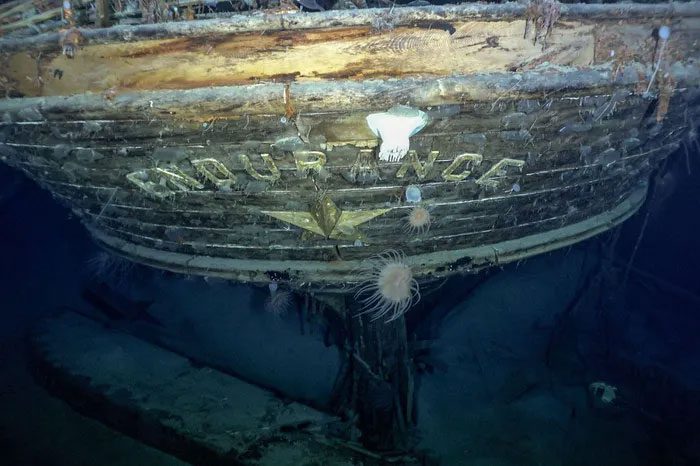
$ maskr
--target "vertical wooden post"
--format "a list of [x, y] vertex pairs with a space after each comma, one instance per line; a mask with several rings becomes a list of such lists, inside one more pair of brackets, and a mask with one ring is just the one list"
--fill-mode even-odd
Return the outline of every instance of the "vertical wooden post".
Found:
[[359, 427], [362, 432], [362, 443], [369, 449], [380, 451], [409, 450], [409, 431], [414, 422], [413, 409], [414, 384], [413, 369], [408, 349], [405, 320], [403, 316], [391, 322], [380, 320], [372, 321], [369, 316], [353, 316], [354, 308], [348, 307], [352, 348], [353, 406], [359, 420]]
[[95, 15], [96, 13], [95, 23], [96, 27], [101, 28], [107, 27], [110, 25], [111, 9], [111, 0], [95, 0]]
[[408, 346], [405, 320], [402, 316], [391, 322], [380, 320], [372, 321], [369, 315], [360, 315], [360, 307], [351, 295], [327, 294], [316, 294], [310, 301], [320, 301], [340, 319], [327, 322], [332, 327], [340, 348], [347, 356], [347, 371], [337, 383], [332, 405], [340, 412], [357, 421], [353, 425], [361, 430], [361, 438], [356, 438], [353, 431], [350, 436], [352, 441], [359, 440], [367, 449], [379, 452], [404, 453], [412, 448], [410, 432], [415, 423], [414, 409], [414, 370]]

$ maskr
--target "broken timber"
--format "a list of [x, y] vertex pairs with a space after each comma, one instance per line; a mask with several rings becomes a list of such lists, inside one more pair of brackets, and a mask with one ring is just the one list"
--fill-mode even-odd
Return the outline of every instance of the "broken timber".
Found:
[[114, 428], [193, 464], [224, 465], [298, 465], [303, 460], [313, 458], [323, 464], [338, 464], [360, 458], [367, 464], [374, 464], [373, 459], [341, 446], [340, 442], [326, 436], [327, 426], [338, 420], [301, 404], [284, 402], [269, 392], [207, 367], [194, 367], [187, 359], [119, 331], [113, 330], [83, 316], [69, 312], [47, 320], [36, 330], [32, 341], [33, 365], [37, 379], [54, 394], [60, 396], [79, 412], [95, 418]]

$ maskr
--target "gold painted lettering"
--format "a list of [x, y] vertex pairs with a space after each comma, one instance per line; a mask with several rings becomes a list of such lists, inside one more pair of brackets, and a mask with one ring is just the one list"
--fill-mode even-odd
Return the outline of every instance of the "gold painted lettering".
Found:
[[191, 162], [197, 172], [213, 184], [220, 190], [230, 190], [232, 185], [236, 183], [235, 175], [224, 165], [219, 160], [212, 158], [207, 158], [203, 159], [192, 160]]
[[244, 167], [245, 171], [256, 180], [274, 182], [280, 179], [281, 175], [279, 170], [274, 163], [271, 156], [265, 153], [261, 153], [260, 156], [270, 173], [269, 175], [264, 175], [260, 173], [254, 168], [250, 159], [247, 154], [240, 154], [239, 158]]
[[326, 163], [326, 156], [324, 152], [318, 151], [295, 151], [293, 154], [297, 170], [299, 176], [306, 177], [309, 171], [313, 171], [319, 173]]
[[162, 199], [172, 195], [178, 191], [185, 192], [195, 189], [202, 189], [205, 187], [199, 182], [185, 173], [177, 167], [169, 167], [168, 169], [158, 168], [145, 169], [132, 172], [126, 175], [126, 179], [147, 193], [157, 198]]
[[522, 168], [526, 161], [516, 159], [504, 158], [493, 166], [476, 181], [476, 183], [484, 187], [495, 189], [498, 188], [504, 177], [508, 176], [508, 167], [512, 167], [517, 168], [518, 172], [522, 172]]
[[411, 167], [414, 169], [417, 177], [421, 180], [425, 178], [432, 168], [435, 161], [439, 155], [439, 151], [431, 151], [428, 158], [424, 164], [421, 163], [415, 150], [409, 150], [409, 151], [402, 164], [396, 174], [396, 178], [404, 178]]
[[[442, 171], [442, 176], [445, 181], [461, 181], [467, 178], [471, 173], [474, 166], [480, 165], [483, 159], [482, 155], [475, 153], [464, 153], [455, 157], [451, 164]], [[464, 164], [465, 168], [459, 173], [453, 173]]]
[[376, 159], [374, 156], [374, 151], [370, 149], [361, 149], [359, 152], [356, 160], [350, 170], [350, 177], [351, 181], [369, 182], [375, 181], [379, 179], [379, 174]]

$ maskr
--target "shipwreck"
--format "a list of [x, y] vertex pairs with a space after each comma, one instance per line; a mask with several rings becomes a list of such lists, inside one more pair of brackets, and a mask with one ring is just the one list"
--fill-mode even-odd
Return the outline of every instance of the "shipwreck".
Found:
[[[0, 160], [26, 173], [78, 216], [101, 246], [130, 260], [179, 273], [214, 277], [313, 294], [322, 304], [350, 315], [368, 305], [373, 314], [346, 322], [357, 342], [385, 341], [383, 351], [355, 346], [358, 361], [384, 369], [399, 399], [388, 422], [358, 408], [366, 429], [382, 432], [365, 446], [381, 449], [400, 445], [390, 427], [412, 423], [412, 382], [406, 351], [403, 314], [432, 283], [456, 274], [471, 273], [574, 244], [610, 229], [632, 216], [644, 202], [652, 174], [670, 153], [695, 139], [694, 123], [700, 110], [700, 3], [623, 4], [562, 4], [548, 0], [520, 3], [374, 8], [354, 8], [309, 13], [294, 5], [244, 12], [205, 11], [197, 2], [141, 2], [140, 21], [124, 7], [98, 0], [94, 11], [80, 15], [82, 3], [66, 1], [54, 14], [12, 20], [18, 1], [3, 4], [0, 45]], [[405, 293], [390, 295], [377, 282], [391, 265]], [[358, 366], [359, 384], [369, 390], [372, 372]], [[36, 29], [53, 17], [57, 26]]]

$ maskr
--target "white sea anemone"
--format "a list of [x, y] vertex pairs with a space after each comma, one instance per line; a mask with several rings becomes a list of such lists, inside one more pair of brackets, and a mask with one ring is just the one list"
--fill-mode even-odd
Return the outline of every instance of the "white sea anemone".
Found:
[[293, 300], [293, 296], [291, 292], [279, 289], [276, 282], [272, 282], [268, 285], [270, 293], [265, 302], [265, 309], [266, 311], [276, 315], [281, 315], [286, 313], [291, 308]]
[[397, 105], [385, 112], [370, 114], [365, 118], [370, 129], [377, 137], [381, 138], [381, 142], [378, 156], [381, 161], [398, 162], [407, 154], [410, 146], [409, 138], [423, 129], [429, 121], [428, 115], [419, 109], [401, 105]]
[[117, 255], [104, 251], [100, 251], [86, 261], [86, 271], [95, 278], [101, 280], [106, 281], [115, 286], [121, 286], [125, 284], [134, 268], [134, 263]]
[[410, 212], [406, 219], [406, 229], [413, 234], [421, 234], [428, 231], [430, 227], [432, 219], [430, 214], [426, 208], [419, 206], [415, 206]]
[[354, 296], [361, 301], [363, 306], [361, 314], [372, 314], [371, 320], [376, 320], [388, 316], [386, 322], [390, 322], [401, 316], [409, 309], [420, 300], [419, 286], [413, 275], [411, 268], [407, 265], [403, 254], [392, 249], [366, 261], [367, 268], [365, 269], [363, 282]]

